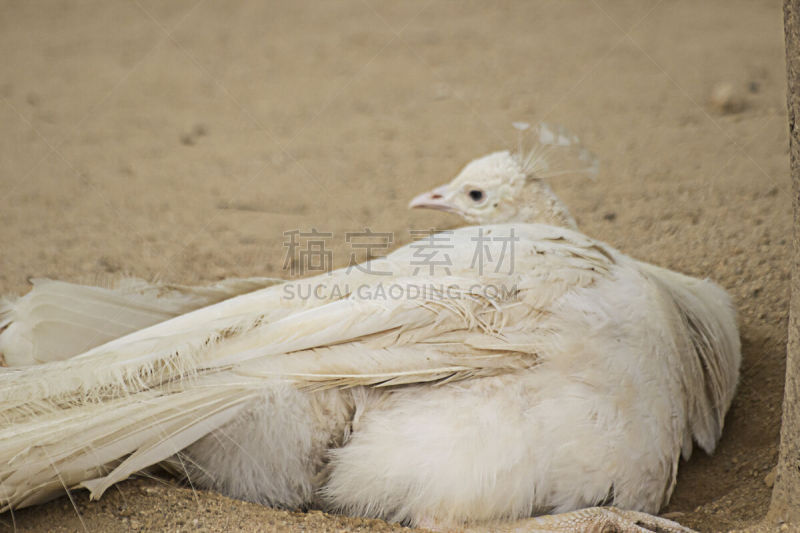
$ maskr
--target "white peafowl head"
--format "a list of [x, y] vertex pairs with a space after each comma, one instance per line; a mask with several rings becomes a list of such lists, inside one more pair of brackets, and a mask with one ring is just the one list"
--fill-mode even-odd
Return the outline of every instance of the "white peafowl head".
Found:
[[[589, 151], [582, 147], [578, 138], [561, 128], [554, 128], [545, 124], [539, 124], [535, 129], [534, 148], [527, 150], [522, 150], [522, 141], [516, 152], [504, 151], [496, 152], [472, 161], [449, 183], [415, 197], [409, 204], [409, 208], [427, 208], [455, 213], [471, 223], [483, 224], [513, 222], [542, 223], [576, 229], [576, 224], [566, 207], [551, 189], [548, 180], [556, 176], [567, 174], [582, 174], [594, 177], [597, 172], [597, 160]], [[516, 128], [523, 131], [529, 128], [527, 124], [515, 123]]]

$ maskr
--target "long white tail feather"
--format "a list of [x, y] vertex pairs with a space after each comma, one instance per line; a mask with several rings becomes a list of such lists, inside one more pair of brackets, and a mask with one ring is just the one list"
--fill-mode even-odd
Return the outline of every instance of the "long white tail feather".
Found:
[[[240, 363], [251, 357], [262, 357], [344, 342], [402, 326], [407, 330], [416, 330], [425, 326], [447, 330], [441, 323], [450, 313], [436, 313], [443, 300], [435, 302], [399, 300], [371, 301], [343, 299], [323, 305], [327, 300], [304, 300], [293, 305], [281, 299], [282, 287], [273, 287], [243, 295], [174, 318], [97, 347], [67, 361], [57, 361], [45, 366], [12, 369], [17, 373], [0, 374], [0, 405], [14, 407], [46, 398], [58, 403], [87, 400], [96, 396], [118, 395], [152, 385], [154, 379], [181, 378], [194, 369], [206, 366], [223, 367], [228, 364], [227, 354]], [[446, 305], [471, 328], [484, 323], [481, 314], [496, 313], [490, 301], [478, 295], [478, 299], [462, 298]], [[467, 295], [474, 282], [471, 278], [442, 277], [440, 281], [454, 291], [458, 288]], [[344, 280], [324, 276], [293, 283], [295, 286], [352, 281], [353, 276], [344, 276]], [[397, 287], [418, 285], [420, 280], [413, 278], [397, 278], [392, 281]]]
[[231, 419], [239, 408], [253, 395], [258, 386], [252, 382], [250, 388], [233, 386], [227, 389], [199, 385], [186, 391], [160, 395], [147, 392], [125, 399], [70, 409], [81, 413], [69, 413], [58, 418], [58, 427], [36, 432], [36, 443], [18, 447], [17, 452], [0, 471], [0, 485], [4, 502], [15, 507], [46, 500], [63, 490], [62, 482], [68, 489], [88, 482], [93, 497], [99, 497], [106, 488], [115, 482], [127, 478], [131, 473], [160, 462]]
[[232, 279], [205, 286], [188, 286], [159, 283], [150, 283], [134, 278], [124, 278], [113, 288], [87, 286], [46, 279], [32, 279], [33, 287], [28, 294], [15, 300], [0, 301], [0, 353], [8, 366], [22, 366], [66, 359], [112, 340], [168, 319], [218, 302], [235, 296], [270, 286], [283, 281], [271, 278]]

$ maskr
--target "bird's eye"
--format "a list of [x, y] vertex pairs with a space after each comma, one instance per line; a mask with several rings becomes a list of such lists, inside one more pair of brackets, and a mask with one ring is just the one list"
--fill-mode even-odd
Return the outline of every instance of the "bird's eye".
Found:
[[483, 200], [485, 195], [483, 191], [478, 189], [474, 189], [469, 191], [469, 195], [472, 200], [476, 202], [479, 202]]

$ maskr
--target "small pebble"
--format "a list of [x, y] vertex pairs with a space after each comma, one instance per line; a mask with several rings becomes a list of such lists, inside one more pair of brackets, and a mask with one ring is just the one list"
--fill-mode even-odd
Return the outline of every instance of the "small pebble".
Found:
[[776, 467], [773, 467], [770, 471], [764, 478], [764, 482], [768, 488], [772, 488], [774, 484], [776, 478], [777, 472]]
[[715, 85], [711, 91], [710, 102], [712, 109], [721, 114], [733, 114], [741, 112], [745, 106], [745, 102], [743, 97], [731, 83], [723, 82]]

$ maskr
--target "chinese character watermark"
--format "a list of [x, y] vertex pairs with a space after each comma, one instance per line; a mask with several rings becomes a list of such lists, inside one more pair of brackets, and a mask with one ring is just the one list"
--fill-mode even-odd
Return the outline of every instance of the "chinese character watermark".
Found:
[[[299, 230], [288, 231], [283, 233], [284, 237], [289, 239], [282, 244], [287, 250], [283, 266], [283, 270], [288, 270], [292, 276], [305, 274], [307, 272], [331, 272], [333, 260], [331, 250], [326, 249], [326, 240], [333, 236], [333, 232], [319, 232], [316, 228], [312, 228], [310, 232], [303, 232]], [[300, 243], [303, 238], [305, 247]]]
[[[331, 272], [333, 265], [333, 251], [327, 248], [327, 241], [333, 237], [333, 232], [322, 232], [315, 228], [305, 232], [298, 229], [283, 232], [286, 253], [283, 266], [293, 276], [309, 273]], [[409, 258], [408, 270], [413, 276], [424, 275], [433, 277], [439, 275], [452, 275], [453, 262], [450, 251], [455, 248], [454, 240], [455, 232], [450, 230], [440, 231], [432, 228], [422, 230], [412, 229], [408, 232], [414, 240], [408, 246], [413, 252]], [[399, 266], [394, 262], [381, 260], [395, 242], [395, 235], [391, 232], [377, 232], [365, 227], [363, 231], [345, 233], [345, 243], [349, 248], [349, 258], [345, 272], [349, 274], [355, 269], [366, 274], [382, 276], [392, 276], [399, 273], [391, 271], [391, 265]], [[515, 261], [515, 243], [520, 240], [513, 227], [509, 227], [507, 235], [497, 234], [497, 228], [478, 227], [469, 228], [475, 232], [469, 239], [474, 245], [471, 262], [469, 268], [483, 276], [485, 268], [492, 266], [495, 273], [513, 274]]]
[[[514, 228], [511, 227], [508, 236], [496, 235], [490, 237], [485, 231], [483, 227], [477, 227], [477, 236], [470, 238], [476, 244], [470, 267], [474, 269], [477, 263], [478, 274], [483, 275], [484, 263], [496, 263], [494, 272], [499, 273], [508, 253], [508, 269], [507, 274], [512, 274], [514, 270], [514, 243], [520, 240], [519, 236], [515, 235]], [[496, 261], [492, 258], [490, 242], [500, 242], [502, 245]]]
[[423, 266], [428, 267], [428, 275], [433, 276], [437, 267], [441, 267], [445, 271], [447, 275], [451, 275], [451, 271], [452, 261], [449, 254], [442, 250], [455, 248], [451, 241], [453, 231], [448, 231], [436, 232], [434, 228], [426, 230], [410, 230], [411, 237], [417, 239], [408, 246], [415, 249], [410, 265], [415, 267], [412, 275], [417, 275]]
[[[348, 274], [354, 268], [364, 273], [377, 275], [390, 276], [394, 273], [390, 271], [375, 270], [376, 266], [372, 261], [380, 256], [373, 253], [378, 250], [387, 250], [394, 241], [394, 234], [391, 232], [374, 232], [369, 228], [365, 228], [364, 232], [349, 232], [345, 234], [345, 242], [350, 245], [352, 250], [350, 254], [347, 270]], [[356, 251], [364, 251], [365, 255], [363, 261], [359, 261], [359, 255]]]

